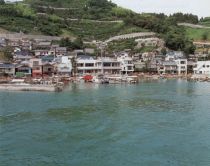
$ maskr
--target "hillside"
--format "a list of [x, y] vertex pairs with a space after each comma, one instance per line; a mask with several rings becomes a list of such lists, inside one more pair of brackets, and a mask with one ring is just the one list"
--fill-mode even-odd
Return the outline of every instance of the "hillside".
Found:
[[178, 22], [184, 22], [196, 24], [198, 23], [198, 17], [191, 14], [185, 14], [179, 13], [169, 16], [162, 14], [155, 14], [151, 13], [143, 14], [139, 14], [129, 10], [120, 7], [108, 0], [26, 0], [22, 2], [14, 4], [4, 4], [0, 5], [0, 28], [14, 32], [19, 32], [21, 31], [27, 34], [41, 34], [55, 36], [81, 38], [86, 41], [99, 40], [106, 40], [113, 36], [118, 35], [136, 32], [143, 32], [147, 31], [154, 32], [166, 41], [166, 46], [171, 49], [176, 50], [183, 50], [187, 53], [191, 53], [194, 49], [192, 43], [192, 34], [186, 29], [177, 25]]

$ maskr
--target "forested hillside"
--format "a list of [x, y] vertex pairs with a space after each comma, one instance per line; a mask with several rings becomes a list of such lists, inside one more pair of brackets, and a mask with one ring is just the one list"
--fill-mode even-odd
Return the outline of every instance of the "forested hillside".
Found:
[[[150, 13], [146, 14], [139, 14], [129, 10], [119, 7], [110, 1], [104, 0], [26, 0], [20, 3], [12, 4], [6, 4], [1, 0], [0, 7], [0, 28], [10, 31], [17, 32], [21, 31], [25, 33], [50, 35], [55, 36], [72, 37], [81, 38], [86, 41], [99, 40], [105, 40], [116, 35], [137, 32], [151, 31], [155, 32], [166, 41], [166, 46], [175, 50], [183, 50], [188, 53], [193, 52], [194, 48], [192, 45], [192, 34], [187, 31], [185, 27], [181, 27], [176, 24], [179, 22], [184, 22], [196, 24], [199, 22], [197, 15], [177, 13], [173, 15], [169, 16], [162, 14], [154, 14]], [[205, 23], [205, 19], [203, 19], [203, 23]]]

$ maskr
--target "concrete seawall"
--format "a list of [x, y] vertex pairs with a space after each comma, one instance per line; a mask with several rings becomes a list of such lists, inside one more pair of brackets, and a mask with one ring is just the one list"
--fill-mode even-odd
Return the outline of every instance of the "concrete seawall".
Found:
[[49, 92], [53, 92], [57, 91], [57, 90], [56, 86], [46, 85], [20, 85], [4, 84], [0, 84], [0, 90], [15, 91], [36, 91]]

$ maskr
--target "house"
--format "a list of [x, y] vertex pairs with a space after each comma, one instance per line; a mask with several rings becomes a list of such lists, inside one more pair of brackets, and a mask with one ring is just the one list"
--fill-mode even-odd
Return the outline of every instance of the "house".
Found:
[[137, 72], [143, 72], [144, 71], [146, 67], [146, 63], [141, 60], [137, 60], [139, 61], [135, 61], [134, 64], [134, 70]]
[[36, 57], [47, 56], [55, 56], [55, 50], [53, 49], [45, 49], [41, 50], [34, 50], [35, 55]]
[[177, 65], [175, 61], [164, 61], [159, 65], [158, 66], [158, 73], [161, 74], [176, 74], [177, 72]]
[[29, 51], [23, 50], [25, 51], [18, 51], [14, 52], [14, 56], [13, 57], [15, 61], [25, 61], [29, 60], [33, 57], [32, 53], [29, 52]]
[[165, 61], [173, 61], [180, 58], [184, 58], [184, 53], [181, 51], [172, 51], [170, 52], [169, 52], [166, 54]]
[[8, 40], [8, 46], [15, 47], [20, 47], [21, 45], [21, 43], [19, 39], [12, 39]]
[[15, 74], [15, 65], [10, 63], [0, 63], [0, 75], [3, 76], [7, 75], [8, 76], [14, 76]]
[[187, 73], [194, 73], [194, 70], [193, 70], [195, 66], [196, 63], [193, 61], [187, 61]]
[[18, 77], [31, 76], [32, 74], [32, 70], [29, 64], [27, 63], [21, 63], [23, 64], [18, 64], [15, 68], [15, 75]]
[[72, 70], [72, 66], [71, 59], [67, 56], [61, 56], [63, 57], [59, 57], [57, 60], [57, 73], [61, 75], [71, 75]]
[[31, 69], [32, 67], [32, 77], [42, 77], [42, 60], [38, 58], [33, 58], [29, 60], [30, 64], [29, 62]]
[[24, 50], [32, 50], [32, 42], [30, 40], [26, 39], [22, 39], [20, 42], [21, 44], [21, 48]]
[[194, 70], [194, 74], [203, 74], [210, 75], [210, 61], [197, 61], [194, 69], [192, 70]]
[[53, 76], [54, 73], [55, 75], [55, 68], [53, 63], [51, 63], [45, 62], [47, 63], [43, 63], [42, 66], [42, 75], [45, 76]]
[[97, 74], [98, 72], [97, 60], [92, 57], [93, 56], [82, 55], [78, 55], [76, 61], [76, 67], [77, 69], [76, 68], [77, 71], [75, 72], [81, 75], [88, 74], [92, 73], [90, 74]]
[[96, 65], [98, 68], [98, 73], [105, 74], [120, 74], [121, 70], [121, 62], [117, 61], [117, 59], [106, 57], [102, 58], [99, 58], [96, 63]]
[[54, 61], [55, 57], [52, 55], [48, 55], [50, 56], [44, 56], [40, 57], [42, 60], [42, 62], [47, 63], [47, 62], [50, 63]]
[[121, 63], [114, 58], [106, 57], [95, 59], [93, 57], [84, 55], [81, 55], [77, 57], [77, 73], [81, 74], [79, 75], [91, 74], [95, 74], [93, 75], [100, 74], [120, 74], [121, 68]]
[[[65, 47], [55, 47], [54, 49], [56, 57], [57, 56], [66, 56], [67, 54], [67, 48]], [[53, 47], [50, 49], [53, 50]]]
[[178, 75], [185, 74], [186, 76], [187, 72], [187, 59], [185, 59], [179, 58], [181, 59], [177, 59], [175, 60], [177, 67], [177, 73]]
[[121, 54], [117, 56], [117, 60], [121, 63], [121, 73], [124, 74], [129, 74], [133, 72], [134, 72], [134, 68], [133, 59], [130, 57], [129, 56], [127, 53], [121, 53]]

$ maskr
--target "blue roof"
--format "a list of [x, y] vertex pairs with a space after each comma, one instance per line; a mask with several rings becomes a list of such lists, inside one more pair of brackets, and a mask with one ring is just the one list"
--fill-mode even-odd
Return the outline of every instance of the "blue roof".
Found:
[[0, 68], [14, 68], [16, 66], [14, 64], [4, 63], [2, 64], [0, 64]]

